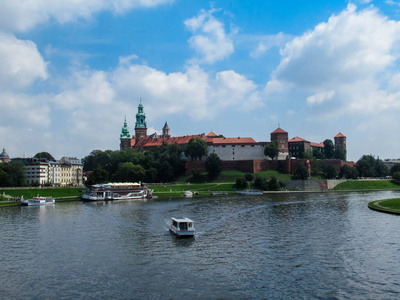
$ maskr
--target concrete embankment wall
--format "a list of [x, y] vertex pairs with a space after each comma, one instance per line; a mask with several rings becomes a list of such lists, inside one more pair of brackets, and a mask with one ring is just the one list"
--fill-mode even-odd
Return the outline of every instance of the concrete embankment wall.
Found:
[[317, 191], [331, 189], [333, 188], [340, 183], [344, 182], [344, 180], [291, 180], [289, 181], [285, 181], [286, 187], [287, 190], [298, 191]]

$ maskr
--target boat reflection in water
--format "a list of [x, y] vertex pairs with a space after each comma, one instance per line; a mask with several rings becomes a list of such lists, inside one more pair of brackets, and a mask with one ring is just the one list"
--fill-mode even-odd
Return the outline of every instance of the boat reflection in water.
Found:
[[82, 196], [82, 200], [87, 201], [95, 201], [118, 200], [130, 200], [152, 198], [152, 190], [150, 190], [145, 186], [140, 183], [123, 182], [125, 183], [117, 183], [97, 184], [89, 186], [84, 192]]

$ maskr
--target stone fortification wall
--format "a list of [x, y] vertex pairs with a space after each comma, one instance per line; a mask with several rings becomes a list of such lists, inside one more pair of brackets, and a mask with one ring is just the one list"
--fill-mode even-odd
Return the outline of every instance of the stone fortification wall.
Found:
[[333, 188], [340, 183], [344, 182], [344, 180], [291, 180], [289, 181], [285, 181], [286, 187], [287, 190], [294, 191], [315, 191], [328, 190]]

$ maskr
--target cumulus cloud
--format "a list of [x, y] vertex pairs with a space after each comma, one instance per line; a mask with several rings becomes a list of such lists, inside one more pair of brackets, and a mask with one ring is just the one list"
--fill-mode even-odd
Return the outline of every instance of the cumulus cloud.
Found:
[[63, 1], [54, 1], [32, 0], [28, 1], [22, 0], [14, 0], [10, 1], [0, 1], [0, 29], [11, 31], [26, 31], [31, 29], [37, 25], [45, 23], [51, 19], [53, 19], [60, 23], [65, 23], [74, 21], [80, 18], [87, 19], [91, 18], [94, 14], [103, 11], [111, 11], [115, 13], [122, 13], [137, 7], [153, 7], [159, 5], [173, 2], [175, 0], [85, 0]]
[[257, 45], [257, 47], [250, 52], [250, 57], [255, 58], [261, 57], [262, 56], [272, 48], [275, 47], [283, 46], [287, 42], [292, 39], [289, 35], [288, 35], [281, 32], [275, 35], [270, 35], [264, 36], [257, 38], [260, 40]]
[[84, 107], [95, 107], [99, 105], [108, 105], [112, 102], [114, 95], [113, 89], [107, 79], [107, 74], [102, 71], [93, 71], [87, 70], [85, 71], [75, 71], [65, 83], [63, 89], [63, 91], [54, 97], [53, 101], [56, 106], [60, 108], [71, 110]]
[[46, 63], [38, 51], [36, 44], [31, 41], [17, 39], [14, 35], [0, 32], [0, 41], [1, 39], [0, 48], [0, 90], [26, 87], [30, 85], [37, 79], [43, 80], [47, 78]]
[[381, 14], [373, 7], [358, 12], [354, 5], [349, 4], [346, 10], [339, 14], [331, 16], [328, 21], [317, 25], [313, 30], [293, 39], [281, 51], [282, 60], [277, 68], [273, 73], [271, 81], [267, 84], [266, 92], [271, 93], [271, 87], [283, 86], [311, 94], [307, 99], [308, 104], [325, 104], [327, 99], [335, 100], [337, 110], [345, 110], [365, 112], [374, 112], [391, 107], [398, 107], [400, 86], [393, 83], [391, 91], [387, 90], [387, 79], [397, 74], [394, 67], [400, 54], [396, 46], [400, 41], [400, 23], [389, 19]]
[[185, 22], [186, 27], [195, 34], [189, 39], [190, 46], [199, 54], [199, 58], [194, 60], [195, 63], [206, 63], [210, 64], [223, 59], [227, 57], [234, 52], [234, 48], [231, 36], [226, 33], [224, 27], [223, 23], [214, 18], [213, 14], [216, 10], [204, 11], [206, 10], [201, 10], [198, 16], [187, 20]]

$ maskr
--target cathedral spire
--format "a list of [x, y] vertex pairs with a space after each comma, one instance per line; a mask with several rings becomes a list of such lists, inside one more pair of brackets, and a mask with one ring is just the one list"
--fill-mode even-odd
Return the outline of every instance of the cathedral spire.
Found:
[[144, 108], [142, 103], [142, 99], [140, 99], [140, 103], [138, 107], [138, 113], [136, 114], [135, 133], [136, 139], [145, 138], [147, 138], [147, 130], [146, 117], [144, 112]]

